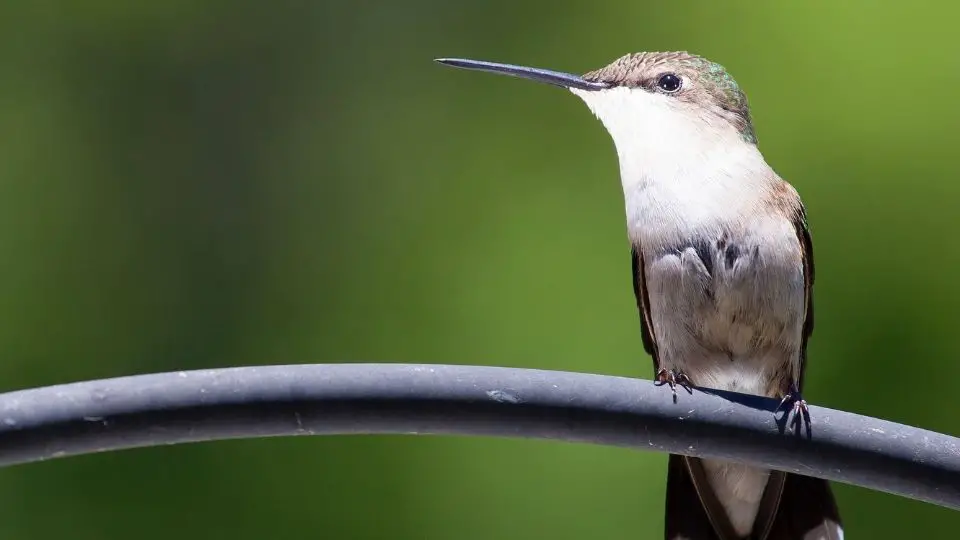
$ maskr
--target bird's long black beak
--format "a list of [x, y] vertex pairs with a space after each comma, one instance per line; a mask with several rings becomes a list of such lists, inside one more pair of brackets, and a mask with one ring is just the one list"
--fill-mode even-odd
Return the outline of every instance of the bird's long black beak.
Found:
[[441, 58], [435, 60], [442, 64], [464, 69], [475, 70], [517, 77], [567, 88], [573, 88], [592, 91], [610, 88], [607, 83], [589, 81], [584, 79], [580, 76], [572, 74], [543, 69], [475, 60], [450, 58]]

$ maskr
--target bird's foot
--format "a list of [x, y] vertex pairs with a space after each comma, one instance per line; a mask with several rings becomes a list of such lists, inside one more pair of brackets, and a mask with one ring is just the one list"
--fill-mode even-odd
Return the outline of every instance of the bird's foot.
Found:
[[784, 426], [789, 419], [789, 423], [796, 433], [800, 433], [801, 425], [805, 426], [809, 435], [811, 428], [811, 418], [807, 403], [803, 398], [795, 383], [791, 383], [790, 389], [780, 403], [775, 412], [785, 410]]
[[673, 399], [676, 404], [677, 398], [676, 386], [679, 385], [683, 388], [690, 394], [692, 394], [693, 383], [686, 374], [681, 371], [676, 371], [672, 369], [660, 368], [655, 377], [655, 385], [660, 386], [665, 384], [669, 385], [673, 394]]

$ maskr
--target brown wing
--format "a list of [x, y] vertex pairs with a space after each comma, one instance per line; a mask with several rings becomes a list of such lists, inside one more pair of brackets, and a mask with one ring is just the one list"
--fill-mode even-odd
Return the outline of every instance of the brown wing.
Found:
[[[839, 540], [843, 538], [842, 523], [830, 485], [826, 480], [793, 474], [786, 474], [774, 471], [771, 475], [784, 475], [779, 496], [770, 508], [776, 509], [776, 514], [762, 529], [760, 537], [769, 540], [822, 539]], [[814, 326], [813, 303], [814, 263], [812, 242], [803, 205], [798, 201], [792, 220], [801, 246], [805, 287], [805, 317], [802, 329], [798, 389], [802, 389], [806, 363], [806, 347]], [[757, 516], [769, 515], [769, 511], [762, 506]], [[769, 485], [767, 491], [772, 491]]]
[[800, 371], [797, 383], [798, 389], [802, 391], [806, 362], [807, 343], [813, 331], [814, 323], [813, 300], [814, 266], [812, 239], [807, 225], [806, 212], [802, 203], [798, 203], [798, 207], [793, 217], [793, 223], [801, 245], [805, 287], [805, 318], [802, 330], [800, 354]]
[[668, 467], [665, 508], [665, 540], [736, 540], [737, 536], [720, 502], [710, 488], [704, 475], [702, 463], [699, 459], [670, 454], [668, 460]]
[[826, 480], [789, 473], [787, 472], [776, 518], [765, 537], [759, 537], [768, 540], [843, 540], [843, 524], [830, 485]]
[[654, 365], [654, 374], [659, 368], [658, 350], [653, 331], [650, 310], [650, 304], [646, 285], [645, 272], [645, 267], [642, 255], [642, 251], [638, 245], [633, 245], [632, 250], [632, 274], [633, 286], [641, 321], [641, 337], [645, 351], [652, 357]]

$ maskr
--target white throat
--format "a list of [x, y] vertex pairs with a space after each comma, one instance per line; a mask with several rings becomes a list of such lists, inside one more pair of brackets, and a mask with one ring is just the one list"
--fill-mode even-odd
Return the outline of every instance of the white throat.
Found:
[[[598, 91], [570, 90], [582, 99], [604, 125], [614, 140], [619, 160], [622, 185], [626, 202], [629, 234], [635, 241], [645, 231], [662, 228], [665, 221], [687, 232], [711, 222], [737, 220], [750, 211], [772, 182], [773, 174], [755, 145], [745, 141], [733, 125], [712, 113], [678, 101], [674, 97], [626, 87]], [[670, 239], [658, 238], [654, 242]]]

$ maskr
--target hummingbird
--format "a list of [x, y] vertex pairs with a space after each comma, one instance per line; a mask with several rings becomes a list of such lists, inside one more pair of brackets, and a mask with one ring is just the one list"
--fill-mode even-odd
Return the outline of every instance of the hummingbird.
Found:
[[[814, 252], [805, 209], [797, 191], [774, 171], [760, 152], [745, 93], [722, 65], [688, 52], [643, 52], [624, 55], [605, 67], [579, 75], [537, 68], [468, 59], [442, 58], [436, 61], [449, 66], [512, 76], [566, 88], [581, 99], [609, 132], [617, 152], [631, 254], [632, 283], [640, 318], [641, 342], [653, 361], [657, 382], [673, 388], [705, 387], [782, 399], [781, 406], [792, 403], [794, 421], [810, 416], [802, 396], [807, 343], [813, 329]], [[665, 507], [666, 540], [843, 540], [843, 525], [828, 481], [745, 465], [734, 461], [669, 455]]]

